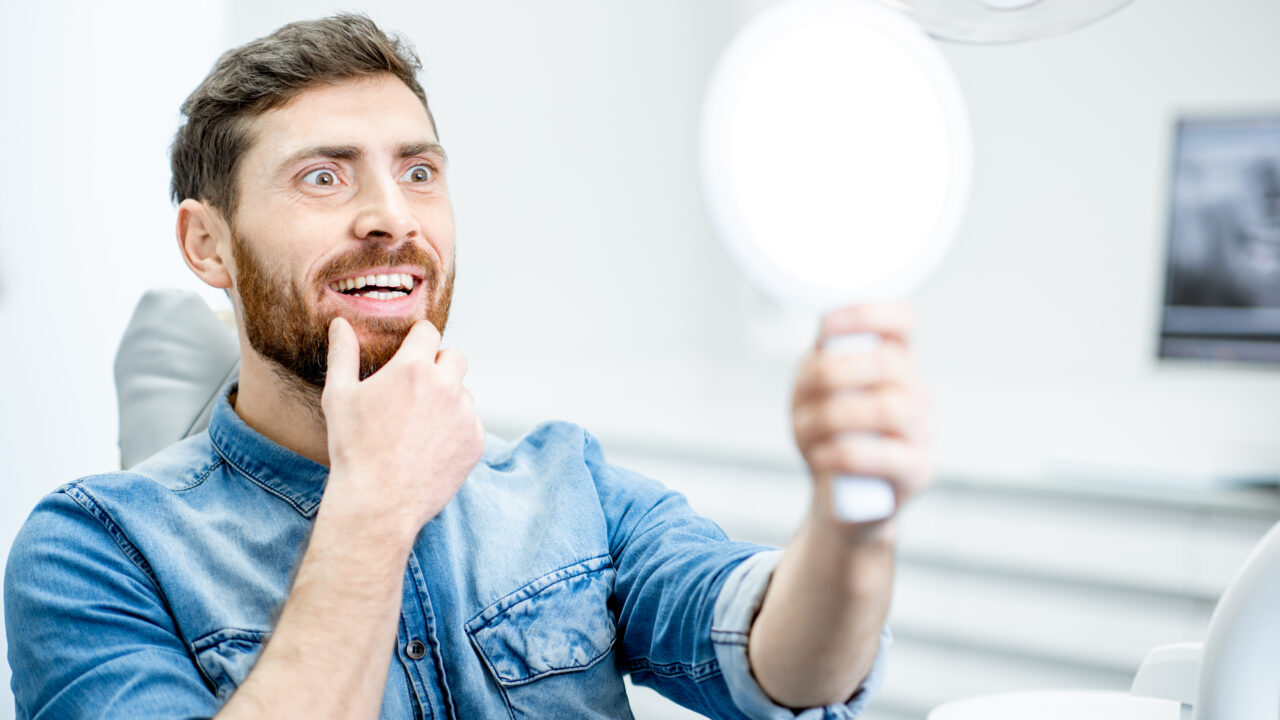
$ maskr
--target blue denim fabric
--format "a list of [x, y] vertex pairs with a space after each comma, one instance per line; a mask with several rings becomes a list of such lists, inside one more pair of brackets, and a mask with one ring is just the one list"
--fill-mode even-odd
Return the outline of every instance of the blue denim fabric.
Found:
[[[631, 718], [621, 676], [625, 673], [689, 707], [714, 718], [790, 718], [798, 715], [771, 703], [750, 676], [744, 641], [779, 553], [727, 539], [717, 525], [692, 513], [682, 496], [645, 477], [606, 463], [597, 441], [574, 424], [546, 423], [514, 443], [488, 436], [483, 459], [451, 503], [420, 532], [406, 567], [400, 623], [380, 718]], [[328, 470], [269, 441], [245, 425], [223, 397], [215, 409], [208, 432], [173, 445], [131, 471], [91, 476], [63, 486], [41, 501], [15, 540], [5, 576], [5, 610], [18, 718], [211, 718], [245, 679], [272, 632], [306, 543]], [[869, 680], [849, 704], [804, 711], [801, 718], [855, 718], [880, 682], [887, 636]]]

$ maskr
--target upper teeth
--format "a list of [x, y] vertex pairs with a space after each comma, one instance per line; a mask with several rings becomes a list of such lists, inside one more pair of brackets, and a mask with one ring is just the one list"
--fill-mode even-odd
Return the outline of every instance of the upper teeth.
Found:
[[414, 279], [412, 275], [404, 273], [393, 273], [389, 274], [379, 274], [345, 279], [332, 282], [330, 288], [340, 292], [371, 286], [397, 288], [403, 288], [411, 292], [414, 286]]

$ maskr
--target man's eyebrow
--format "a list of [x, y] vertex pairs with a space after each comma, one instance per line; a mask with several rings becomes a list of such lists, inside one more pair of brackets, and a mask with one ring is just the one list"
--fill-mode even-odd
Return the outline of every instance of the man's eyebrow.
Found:
[[[320, 145], [303, 148], [293, 153], [280, 164], [281, 167], [287, 167], [306, 159], [318, 157], [323, 157], [332, 159], [353, 161], [365, 158], [365, 151], [358, 146], [338, 145]], [[438, 143], [426, 141], [401, 144], [398, 150], [398, 157], [405, 158], [420, 155], [436, 155], [447, 162], [448, 157], [443, 147]]]
[[438, 143], [427, 141], [408, 143], [401, 145], [399, 149], [399, 157], [404, 158], [420, 155], [436, 155], [446, 162], [448, 158], [447, 154], [442, 146]]
[[291, 154], [280, 164], [281, 168], [290, 166], [300, 161], [311, 158], [320, 157], [342, 160], [358, 160], [364, 157], [365, 153], [361, 148], [354, 146], [340, 146], [322, 145], [303, 148]]

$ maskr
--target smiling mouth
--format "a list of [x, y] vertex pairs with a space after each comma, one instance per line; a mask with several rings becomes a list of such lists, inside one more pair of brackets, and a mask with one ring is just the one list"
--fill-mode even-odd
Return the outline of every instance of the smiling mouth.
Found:
[[392, 273], [388, 274], [373, 274], [334, 281], [328, 285], [331, 290], [348, 296], [367, 298], [378, 300], [390, 300], [406, 297], [411, 294], [418, 281], [415, 277], [407, 273]]

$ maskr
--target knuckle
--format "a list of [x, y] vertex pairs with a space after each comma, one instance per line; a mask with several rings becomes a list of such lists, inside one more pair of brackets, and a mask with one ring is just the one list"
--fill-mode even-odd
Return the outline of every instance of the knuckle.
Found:
[[828, 393], [838, 387], [841, 357], [824, 357], [814, 365], [813, 376], [815, 389], [824, 393]]
[[817, 419], [815, 411], [812, 404], [807, 404], [797, 407], [795, 412], [794, 419], [796, 434], [801, 443], [809, 442], [817, 433]]
[[872, 351], [848, 357], [848, 369], [856, 385], [861, 386], [872, 384], [883, 375], [885, 366], [882, 348]]
[[883, 348], [881, 359], [883, 371], [886, 377], [901, 381], [909, 375], [909, 364], [904, 349], [896, 343], [886, 343]]
[[899, 477], [910, 477], [916, 464], [916, 458], [906, 444], [900, 441], [890, 441], [885, 445], [887, 469]]
[[841, 429], [841, 422], [843, 415], [841, 404], [838, 399], [830, 398], [820, 403], [815, 414], [815, 424], [814, 431], [824, 436], [836, 432]]
[[899, 426], [901, 412], [895, 394], [885, 392], [876, 395], [874, 412], [876, 416], [878, 426], [884, 428], [895, 428]]
[[837, 465], [839, 461], [839, 449], [836, 443], [828, 442], [815, 445], [812, 450], [812, 461], [815, 466], [824, 469], [829, 469]]
[[440, 387], [438, 391], [440, 396], [443, 401], [456, 405], [463, 403], [463, 394], [466, 392], [460, 383], [452, 382], [445, 382]]
[[855, 436], [847, 439], [840, 443], [839, 462], [842, 470], [853, 473], [866, 472], [873, 470], [869, 461], [871, 453], [869, 451], [868, 444], [864, 438]]
[[429, 369], [424, 363], [416, 361], [405, 362], [402, 372], [405, 382], [409, 384], [411, 388], [420, 389], [428, 385], [431, 375]]

